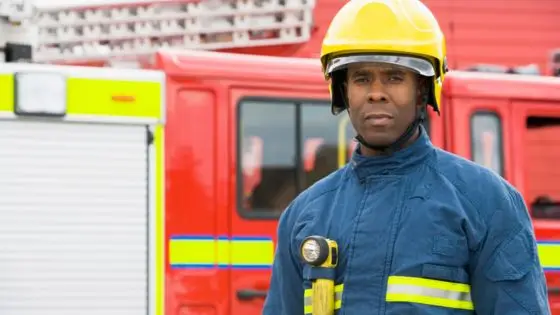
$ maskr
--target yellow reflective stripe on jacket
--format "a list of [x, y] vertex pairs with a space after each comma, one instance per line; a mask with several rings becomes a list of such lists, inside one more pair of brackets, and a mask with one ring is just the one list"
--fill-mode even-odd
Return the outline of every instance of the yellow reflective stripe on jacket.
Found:
[[306, 289], [304, 292], [304, 312], [306, 315], [308, 314], [312, 314], [313, 309], [312, 300], [312, 289]]
[[469, 310], [475, 310], [470, 295], [470, 286], [466, 284], [412, 277], [396, 276], [389, 276], [386, 298], [386, 302], [403, 302], [416, 303], [449, 308]]
[[342, 304], [342, 295], [344, 287], [343, 283], [339, 285], [335, 286], [335, 305], [334, 303], [335, 310], [338, 309], [340, 309]]
[[[312, 300], [313, 290], [311, 289], [306, 289], [304, 292], [304, 314], [308, 315], [312, 314], [313, 310]], [[342, 300], [343, 284], [340, 284], [335, 286], [334, 306], [335, 310], [340, 309], [342, 304]]]

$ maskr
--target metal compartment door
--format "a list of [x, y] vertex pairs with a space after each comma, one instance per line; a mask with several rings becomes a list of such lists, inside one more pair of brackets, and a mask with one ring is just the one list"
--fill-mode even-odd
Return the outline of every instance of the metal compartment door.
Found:
[[0, 121], [0, 313], [5, 315], [92, 314], [148, 314], [148, 155], [145, 126], [39, 122], [39, 121]]

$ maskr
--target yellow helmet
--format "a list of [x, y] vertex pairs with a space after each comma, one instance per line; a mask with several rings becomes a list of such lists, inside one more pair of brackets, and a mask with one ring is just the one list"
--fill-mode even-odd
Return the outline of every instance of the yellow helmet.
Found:
[[432, 106], [435, 111], [439, 113], [442, 85], [447, 68], [445, 39], [436, 19], [430, 10], [418, 0], [350, 0], [338, 12], [333, 19], [324, 38], [321, 51], [321, 62], [326, 79], [331, 81], [329, 87], [331, 94], [333, 114], [338, 114], [346, 108], [343, 92], [332, 77], [334, 72], [344, 68], [350, 63], [367, 61], [382, 62], [404, 66], [422, 75], [433, 78], [433, 85], [427, 103]]

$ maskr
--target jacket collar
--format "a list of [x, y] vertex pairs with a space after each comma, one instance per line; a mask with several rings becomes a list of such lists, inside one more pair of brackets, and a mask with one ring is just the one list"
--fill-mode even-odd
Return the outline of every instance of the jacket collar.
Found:
[[362, 155], [360, 149], [360, 145], [358, 145], [353, 153], [350, 164], [353, 171], [356, 173], [360, 180], [375, 175], [404, 175], [410, 173], [427, 159], [432, 151], [435, 149], [428, 136], [427, 132], [423, 126], [420, 126], [420, 135], [412, 144], [405, 148], [395, 152], [392, 155], [368, 157]]

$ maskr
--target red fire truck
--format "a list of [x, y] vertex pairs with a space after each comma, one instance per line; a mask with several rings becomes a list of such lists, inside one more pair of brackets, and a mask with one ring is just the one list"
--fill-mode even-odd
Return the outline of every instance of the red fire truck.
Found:
[[[334, 116], [330, 115], [328, 92], [317, 60], [235, 55], [206, 52], [161, 52], [155, 64], [167, 74], [166, 176], [166, 239], [168, 243], [166, 263], [165, 305], [167, 314], [259, 314], [267, 290], [274, 248], [277, 218], [289, 202], [301, 191], [345, 163], [352, 145], [353, 132], [346, 115]], [[560, 157], [560, 78], [452, 71], [445, 84], [441, 118], [431, 112], [427, 125], [433, 143], [489, 167], [517, 186], [524, 195], [532, 215], [539, 243], [539, 253], [548, 278], [551, 307], [560, 315], [560, 273], [560, 191], [555, 183], [560, 172], [556, 162]]]
[[[41, 7], [34, 62], [79, 64], [91, 66], [137, 66], [162, 71], [166, 76], [165, 175], [165, 231], [159, 245], [164, 246], [164, 274], [151, 275], [165, 278], [162, 285], [151, 284], [149, 293], [159, 297], [156, 314], [179, 315], [259, 315], [267, 292], [274, 248], [277, 219], [287, 204], [301, 191], [345, 163], [353, 145], [353, 131], [345, 115], [335, 117], [330, 114], [327, 86], [322, 76], [317, 56], [322, 37], [331, 18], [342, 3], [336, 0], [236, 1], [135, 1], [131, 4], [91, 1], [87, 7]], [[556, 22], [560, 7], [529, 0], [507, 1], [425, 0], [440, 20], [448, 39], [451, 71], [445, 83], [441, 118], [431, 113], [426, 125], [434, 144], [485, 165], [513, 183], [523, 193], [532, 216], [539, 245], [539, 254], [547, 276], [551, 309], [560, 315], [560, 190], [558, 185], [560, 149], [560, 79], [549, 76], [514, 74], [513, 66], [534, 63], [543, 75], [552, 73], [549, 51], [560, 45]], [[503, 65], [504, 69], [479, 66], [483, 63]], [[149, 274], [158, 269], [147, 267]]]

